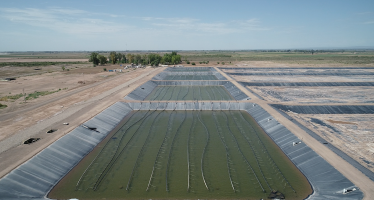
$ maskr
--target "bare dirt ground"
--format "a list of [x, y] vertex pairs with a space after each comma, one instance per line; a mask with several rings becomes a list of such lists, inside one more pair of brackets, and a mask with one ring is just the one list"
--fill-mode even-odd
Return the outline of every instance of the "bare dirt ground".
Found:
[[[78, 88], [83, 87], [99, 82], [109, 79], [120, 74], [121, 73], [112, 73], [103, 71], [94, 73], [87, 73], [80, 72], [86, 69], [76, 69], [71, 72], [60, 72], [46, 73], [39, 75], [23, 77], [17, 79], [13, 81], [0, 82], [0, 97], [10, 96], [24, 93], [29, 94], [33, 93], [36, 91], [58, 91], [58, 92], [45, 96], [41, 96], [37, 99], [27, 100], [25, 104], [24, 97], [14, 100], [9, 99], [6, 101], [0, 101], [0, 103], [7, 105], [8, 107], [4, 109], [0, 110], [0, 115], [14, 111], [22, 108], [26, 108], [31, 106], [38, 102], [44, 101], [54, 97], [58, 97], [71, 91]], [[94, 69], [87, 68], [87, 70], [93, 71]], [[62, 89], [59, 91], [57, 90]]]
[[[334, 146], [342, 150], [361, 164], [370, 170], [374, 172], [374, 137], [372, 136], [374, 131], [374, 126], [373, 122], [374, 118], [374, 114], [362, 114], [340, 115], [334, 115], [322, 114], [318, 115], [314, 114], [296, 114], [292, 112], [288, 112], [289, 115], [308, 128], [317, 133]], [[321, 120], [324, 124], [316, 123], [315, 119]]]
[[358, 64], [354, 65], [350, 64], [334, 63], [316, 63], [318, 62], [305, 63], [301, 64], [296, 62], [296, 63], [288, 61], [234, 61], [230, 64], [226, 62], [225, 65], [220, 64], [216, 64], [216, 62], [212, 61], [211, 64], [217, 67], [223, 67], [242, 68], [246, 68], [244, 67], [253, 68], [261, 68], [265, 67], [270, 69], [273, 68], [282, 68], [295, 67], [293, 68], [302, 67], [308, 67], [323, 68], [327, 67], [338, 68], [343, 68], [341, 69], [352, 67], [373, 67], [374, 63], [368, 64]]
[[[279, 122], [298, 137], [302, 139], [306, 144], [322, 157], [357, 186], [358, 186], [365, 196], [364, 198], [365, 200], [374, 199], [374, 182], [372, 181], [366, 176], [361, 172], [325, 146], [316, 140], [303, 130], [291, 121], [286, 118], [273, 108], [269, 104], [269, 102], [260, 99], [256, 96], [250, 92], [244, 87], [227, 75], [217, 68], [215, 69], [219, 72], [240, 89], [248, 95], [252, 99], [248, 101], [258, 104], [270, 114]], [[260, 66], [263, 67], [264, 65]]]
[[247, 86], [254, 92], [269, 102], [277, 103], [298, 104], [327, 104], [334, 103], [357, 104], [374, 103], [374, 92], [373, 87], [347, 87], [343, 86], [335, 87], [274, 87], [270, 86], [262, 87], [251, 87]]
[[299, 75], [293, 76], [247, 76], [235, 75], [231, 75], [235, 80], [243, 82], [372, 82], [374, 81], [374, 77], [371, 75], [351, 76], [325, 76], [321, 77], [313, 76], [303, 76]]
[[[93, 64], [88, 62], [77, 63], [61, 61], [63, 63], [56, 63], [52, 65], [40, 66], [6, 66], [0, 67], [0, 80], [6, 78], [17, 78], [21, 77], [38, 75], [43, 74], [57, 72], [62, 72], [66, 74], [76, 74], [80, 73], [87, 74], [98, 73], [103, 72], [105, 67], [107, 70], [114, 69], [123, 69], [123, 66], [120, 66], [120, 64], [114, 65], [99, 65], [93, 68]], [[129, 69], [125, 71], [130, 71]]]
[[[69, 75], [65, 76], [63, 73], [52, 75], [39, 75], [31, 78], [38, 85], [41, 78], [42, 82], [39, 86], [30, 86], [39, 88], [39, 90], [46, 90], [57, 86], [64, 78], [73, 80], [67, 80], [64, 84], [69, 86], [73, 89], [65, 90], [26, 103], [26, 107], [22, 104], [18, 104], [14, 101], [14, 106], [0, 114], [0, 160], [0, 178], [17, 166], [21, 164], [59, 138], [67, 133], [83, 122], [88, 120], [100, 112], [114, 103], [122, 100], [124, 96], [155, 75], [166, 68], [147, 68], [134, 70], [127, 73], [121, 73], [116, 75], [105, 72], [97, 74], [87, 75], [86, 80], [91, 83], [83, 86], [77, 87], [77, 82], [81, 80], [86, 75]], [[23, 141], [31, 137], [41, 138], [42, 139], [30, 145], [22, 145]], [[49, 134], [45, 132], [51, 129], [57, 129], [56, 132]], [[15, 84], [13, 89], [18, 90], [23, 86], [16, 87], [23, 84]], [[63, 125], [62, 122], [69, 122], [69, 125]]]

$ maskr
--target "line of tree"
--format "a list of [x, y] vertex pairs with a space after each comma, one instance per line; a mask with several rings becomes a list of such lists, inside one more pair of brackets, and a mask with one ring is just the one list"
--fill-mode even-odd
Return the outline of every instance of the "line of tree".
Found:
[[178, 52], [173, 52], [170, 54], [167, 53], [162, 56], [158, 54], [150, 53], [152, 54], [126, 54], [118, 53], [114, 51], [113, 51], [109, 54], [108, 58], [93, 51], [90, 55], [89, 62], [93, 62], [94, 66], [99, 64], [103, 65], [109, 62], [109, 63], [113, 64], [120, 63], [132, 63], [138, 65], [140, 64], [145, 65], [157, 66], [160, 64], [174, 64], [172, 65], [178, 64], [182, 62], [181, 58], [182, 57], [176, 53]]

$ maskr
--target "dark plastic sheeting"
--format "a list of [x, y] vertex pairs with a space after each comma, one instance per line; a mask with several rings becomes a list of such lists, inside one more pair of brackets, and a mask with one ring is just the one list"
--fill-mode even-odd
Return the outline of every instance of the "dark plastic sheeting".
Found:
[[176, 72], [164, 71], [162, 72], [161, 72], [152, 78], [152, 80], [164, 80], [167, 76], [182, 75], [198, 75], [202, 76], [207, 75], [214, 75], [217, 79], [218, 80], [227, 80], [222, 74], [216, 71], [207, 71], [183, 72]]
[[288, 111], [288, 110], [296, 113], [305, 114], [373, 114], [374, 112], [374, 106], [370, 105], [312, 105], [308, 106], [308, 105], [303, 106], [282, 105], [276, 104], [272, 104], [272, 106], [276, 108], [284, 111]]
[[[286, 70], [303, 69], [309, 69], [316, 70], [318, 68], [313, 67], [292, 67], [270, 68], [254, 68], [246, 67], [248, 68], [242, 67], [244, 68], [236, 67], [235, 68], [229, 67], [218, 67], [219, 69], [230, 70], [249, 70], [253, 71], [272, 70]], [[366, 67], [366, 66], [364, 67], [327, 67], [318, 67], [319, 70], [320, 69], [339, 70], [342, 71], [342, 70], [353, 69], [363, 69], [361, 70], [370, 69], [374, 69], [374, 67]]]
[[261, 72], [253, 73], [249, 73], [229, 72], [224, 72], [227, 74], [231, 75], [250, 76], [294, 76], [298, 75], [307, 76], [345, 76], [364, 75], [374, 75], [374, 73], [372, 72], [278, 72], [270, 73], [272, 72], [266, 73]]
[[170, 85], [191, 86], [200, 86], [198, 85], [207, 86], [214, 86], [221, 85], [225, 87], [226, 89], [235, 100], [249, 100], [250, 98], [243, 92], [233, 84], [231, 82], [227, 81], [149, 81], [137, 88], [125, 97], [125, 99], [130, 100], [136, 100], [141, 101], [145, 99], [154, 89], [156, 87], [159, 85]]
[[297, 87], [301, 86], [314, 87], [326, 87], [345, 86], [351, 86], [349, 87], [356, 86], [374, 86], [374, 82], [238, 82], [244, 86], [280, 86]]

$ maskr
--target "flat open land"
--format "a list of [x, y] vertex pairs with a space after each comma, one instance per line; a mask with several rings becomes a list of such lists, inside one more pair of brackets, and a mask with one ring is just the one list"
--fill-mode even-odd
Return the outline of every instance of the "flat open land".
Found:
[[320, 114], [296, 114], [288, 111], [288, 114], [311, 130], [319, 134], [327, 141], [342, 150], [361, 164], [370, 170], [374, 172], [374, 136], [373, 138], [374, 127], [373, 122], [374, 118], [374, 114], [352, 114], [348, 115]]
[[273, 87], [250, 87], [252, 91], [259, 95], [265, 99], [269, 102], [280, 103], [297, 104], [320, 103], [318, 104], [341, 103], [350, 103], [354, 104], [367, 103], [374, 103], [374, 91], [373, 87], [344, 87], [346, 86], [338, 87]]
[[239, 198], [252, 199], [266, 199], [271, 190], [276, 190], [284, 194], [287, 199], [303, 199], [312, 192], [308, 182], [300, 172], [246, 112], [236, 111], [138, 111], [130, 114], [120, 126], [101, 143], [70, 172], [50, 193], [49, 198], [72, 198], [87, 199], [116, 198], [163, 199], [168, 198], [191, 199], [203, 198], [214, 199], [235, 199]]
[[324, 77], [318, 76], [308, 76], [298, 75], [292, 76], [294, 75], [284, 76], [251, 76], [250, 78], [245, 76], [235, 75], [231, 75], [234, 79], [238, 81], [249, 82], [360, 82], [364, 81], [369, 82], [374, 82], [374, 78], [373, 75], [348, 76], [322, 76]]
[[234, 99], [223, 86], [158, 86], [153, 90], [151, 94], [148, 95], [145, 100], [152, 100], [150, 101], [159, 100], [234, 100]]

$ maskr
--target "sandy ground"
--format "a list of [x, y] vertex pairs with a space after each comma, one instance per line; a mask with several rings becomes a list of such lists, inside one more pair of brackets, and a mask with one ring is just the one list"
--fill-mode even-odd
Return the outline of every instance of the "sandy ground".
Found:
[[357, 186], [358, 186], [365, 196], [364, 198], [365, 200], [374, 199], [374, 182], [372, 181], [366, 176], [361, 172], [325, 146], [316, 140], [295, 124], [283, 116], [277, 111], [272, 107], [271, 107], [267, 101], [261, 100], [243, 87], [243, 86], [217, 68], [215, 69], [219, 72], [240, 89], [248, 95], [252, 99], [248, 101], [258, 104], [289, 130], [298, 137], [300, 138], [311, 148], [328, 162]]
[[343, 86], [335, 87], [274, 87], [270, 86], [262, 87], [252, 87], [246, 86], [254, 92], [259, 95], [267, 101], [275, 103], [280, 103], [287, 102], [287, 104], [321, 104], [338, 103], [342, 104], [344, 103], [349, 105], [356, 104], [361, 104], [374, 103], [374, 92], [373, 87], [347, 87]]
[[360, 64], [356, 65], [337, 63], [331, 63], [327, 64], [321, 63], [311, 63], [309, 64], [305, 63], [301, 64], [297, 63], [289, 63], [292, 61], [280, 61], [276, 62], [272, 61], [239, 61], [233, 62], [230, 64], [226, 63], [225, 65], [220, 64], [216, 66], [216, 62], [213, 61], [208, 64], [212, 63], [213, 66], [218, 67], [222, 67], [241, 68], [245, 67], [252, 68], [264, 68], [262, 67], [271, 68], [281, 68], [296, 67], [294, 68], [301, 67], [313, 67], [317, 68], [326, 67], [340, 68], [359, 67], [373, 67], [374, 63], [368, 64]]
[[[1, 120], [0, 123], [2, 140], [0, 142], [0, 178], [16, 167], [24, 162], [59, 138], [94, 116], [114, 103], [123, 100], [123, 97], [140, 85], [145, 82], [158, 73], [166, 68], [147, 68], [145, 69], [139, 69], [128, 73], [124, 73], [110, 78], [84, 87], [58, 94], [58, 92], [54, 94], [62, 96], [48, 96], [44, 99], [38, 99], [33, 105], [33, 109], [22, 108], [0, 115]], [[20, 144], [26, 139], [32, 137], [37, 137], [42, 139], [35, 143], [27, 145]], [[45, 132], [51, 128], [58, 130], [50, 135]], [[64, 122], [70, 122], [68, 126], [61, 124]]]
[[[14, 111], [18, 109], [26, 108], [31, 106], [38, 102], [44, 101], [54, 97], [58, 97], [65, 94], [70, 92], [78, 88], [83, 87], [112, 78], [113, 77], [119, 75], [119, 73], [115, 73], [103, 72], [93, 74], [83, 73], [75, 72], [77, 73], [56, 72], [32, 76], [30, 76], [19, 78], [14, 81], [0, 82], [0, 97], [9, 96], [25, 93], [28, 94], [32, 93], [36, 91], [58, 91], [58, 92], [45, 96], [41, 96], [37, 99], [27, 100], [25, 104], [24, 98], [20, 98], [16, 100], [1, 101], [1, 103], [7, 105], [8, 107], [4, 109], [0, 110], [0, 114], [8, 113]], [[57, 90], [62, 89], [59, 91]]]
[[320, 77], [316, 76], [245, 76], [231, 75], [235, 80], [245, 82], [374, 82], [374, 77], [371, 75], [365, 76], [367, 75], [357, 76], [325, 76]]
[[[374, 132], [374, 115], [372, 114], [333, 115], [321, 114], [318, 115], [314, 114], [296, 114], [292, 112], [288, 112], [289, 115], [308, 128], [324, 138], [327, 141], [343, 151], [351, 157], [370, 170], [374, 172], [374, 138], [372, 133]], [[322, 125], [318, 123], [312, 122], [316, 119], [320, 120], [327, 125]]]

